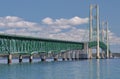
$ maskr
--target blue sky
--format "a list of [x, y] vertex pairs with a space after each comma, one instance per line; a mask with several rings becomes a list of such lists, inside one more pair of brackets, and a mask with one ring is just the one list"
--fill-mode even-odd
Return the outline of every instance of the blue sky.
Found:
[[16, 34], [25, 35], [29, 35], [47, 38], [63, 39], [68, 40], [80, 41], [84, 40], [87, 35], [85, 35], [89, 32], [85, 29], [88, 29], [89, 8], [90, 4], [98, 4], [100, 8], [100, 23], [103, 21], [107, 21], [109, 22], [110, 34], [110, 40], [114, 42], [115, 44], [120, 42], [120, 31], [119, 33], [120, 28], [120, 24], [119, 20], [120, 16], [120, 9], [119, 11], [120, 4], [119, 6], [120, 2], [119, 0], [33, 0], [0, 0], [0, 27], [1, 27], [0, 31], [1, 33]]
[[0, 0], [0, 17], [7, 16], [17, 16], [25, 19], [26, 20], [36, 22], [40, 22], [42, 18], [50, 17], [55, 19], [60, 18], [71, 18], [75, 16], [84, 17], [88, 17], [89, 15], [89, 5], [92, 4], [99, 4], [100, 10], [100, 15], [101, 21], [103, 20], [107, 20], [109, 21], [110, 29], [118, 35], [120, 36], [119, 31], [119, 30], [117, 31], [118, 28], [120, 24], [119, 20], [120, 16], [119, 17], [120, 12], [119, 10], [120, 4], [119, 6], [120, 2], [119, 0], [113, 1], [115, 0], [51, 0], [53, 1], [47, 0], [34, 0], [36, 1], [30, 0], [19, 0], [21, 1], [15, 0]]
[[42, 19], [46, 17], [57, 18], [70, 18], [76, 16], [84, 17], [88, 17], [89, 9], [89, 5], [92, 4], [99, 4], [100, 10], [101, 20], [108, 20], [110, 23], [110, 27], [111, 25], [112, 30], [116, 32], [116, 28], [120, 25], [119, 21], [115, 21], [118, 20], [120, 17], [119, 15], [120, 13], [119, 9], [120, 5], [119, 6], [120, 2], [119, 0], [51, 0], [34, 0], [36, 1], [30, 0], [19, 0], [21, 1], [15, 0], [0, 0], [0, 16], [9, 16], [7, 15], [13, 16], [17, 16], [25, 19], [26, 20], [38, 22]]

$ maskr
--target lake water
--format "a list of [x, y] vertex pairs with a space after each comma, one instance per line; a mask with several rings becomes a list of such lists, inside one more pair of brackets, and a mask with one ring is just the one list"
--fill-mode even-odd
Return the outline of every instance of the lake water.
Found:
[[72, 61], [66, 61], [50, 62], [39, 62], [31, 63], [31, 64], [26, 62], [19, 64], [21, 63], [14, 63], [9, 65], [4, 63], [1, 63], [0, 66], [0, 79], [120, 79], [120, 59], [91, 59], [93, 60], [88, 60]]

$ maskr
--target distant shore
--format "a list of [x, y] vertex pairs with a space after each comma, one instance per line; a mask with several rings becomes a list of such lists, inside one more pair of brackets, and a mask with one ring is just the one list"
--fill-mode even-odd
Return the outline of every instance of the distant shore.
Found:
[[113, 56], [117, 58], [120, 58], [120, 53], [112, 53]]

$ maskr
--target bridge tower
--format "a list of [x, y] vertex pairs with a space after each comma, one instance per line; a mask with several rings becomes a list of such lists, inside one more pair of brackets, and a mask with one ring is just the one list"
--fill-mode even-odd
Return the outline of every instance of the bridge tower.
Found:
[[[102, 22], [102, 42], [106, 43], [107, 47], [106, 56], [106, 58], [109, 58], [110, 54], [109, 56], [110, 52], [109, 54], [109, 41], [108, 28], [108, 22], [106, 21], [107, 22]], [[104, 30], [105, 32], [107, 34], [104, 34]]]
[[[99, 24], [100, 26], [99, 21], [99, 6], [97, 5], [90, 5], [90, 10], [89, 23], [90, 27], [89, 25], [89, 41], [97, 41], [97, 49], [96, 47], [97, 52], [96, 57], [97, 59], [100, 58], [99, 44], [99, 39], [100, 41], [99, 36], [99, 26], [100, 28]], [[89, 49], [89, 58], [92, 58], [92, 49]]]

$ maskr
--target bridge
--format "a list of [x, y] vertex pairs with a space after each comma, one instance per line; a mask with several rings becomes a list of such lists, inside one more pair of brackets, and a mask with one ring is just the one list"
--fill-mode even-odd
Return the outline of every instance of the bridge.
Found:
[[[0, 34], [0, 54], [7, 54], [8, 56], [8, 63], [11, 63], [12, 55], [16, 54], [19, 55], [19, 62], [22, 62], [22, 55], [26, 55], [26, 54], [30, 56], [30, 57], [29, 61], [32, 62], [32, 59], [34, 54], [38, 54], [41, 55], [41, 60], [45, 61], [46, 57], [48, 57], [48, 56], [50, 53], [52, 58], [53, 56], [54, 60], [57, 60], [58, 56], [58, 55], [62, 55], [61, 56], [63, 60], [68, 59], [68, 60], [71, 59], [80, 59], [82, 54], [87, 54], [88, 47], [89, 48], [91, 48], [96, 46], [97, 44], [97, 42], [82, 42], [66, 41], [61, 40], [47, 39], [33, 37], [21, 36], [12, 35]], [[100, 42], [100, 48], [102, 48], [105, 52], [107, 47], [103, 42], [102, 42]]]
[[[62, 58], [64, 60], [76, 60], [84, 58], [92, 58], [92, 48], [97, 48], [96, 54], [97, 52], [96, 58], [104, 58], [104, 57], [109, 58], [110, 50], [108, 48], [108, 34], [106, 34], [107, 38], [107, 43], [104, 42], [104, 36], [102, 36], [102, 40], [101, 41], [99, 37], [100, 32], [99, 27], [100, 27], [99, 20], [99, 10], [98, 5], [91, 5], [90, 8], [90, 14], [89, 23], [90, 27], [89, 32], [89, 41], [87, 42], [79, 42], [63, 40], [49, 39], [34, 37], [24, 36], [14, 35], [4, 34], [0, 34], [0, 55], [7, 55], [8, 61], [8, 63], [11, 63], [12, 61], [12, 56], [16, 54], [19, 55], [19, 62], [22, 62], [22, 56], [25, 55], [29, 55], [29, 62], [32, 62], [33, 56], [36, 54], [40, 56], [41, 60], [41, 61], [45, 61], [47, 57], [48, 58], [54, 58], [55, 62], [56, 60], [57, 62], [58, 58]], [[93, 17], [94, 15], [92, 13], [92, 9], [96, 9], [96, 14], [95, 23], [92, 21], [94, 21]], [[99, 48], [101, 48], [104, 53], [104, 56], [103, 53], [101, 57], [100, 56], [100, 52]], [[106, 33], [108, 33], [108, 27], [106, 30]], [[95, 24], [97, 25], [92, 25]]]

